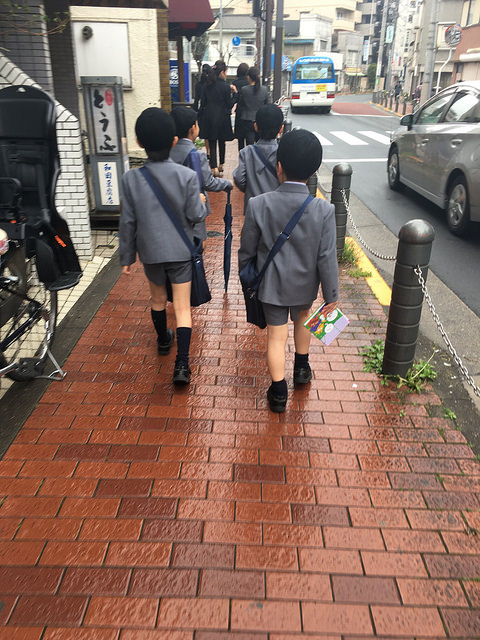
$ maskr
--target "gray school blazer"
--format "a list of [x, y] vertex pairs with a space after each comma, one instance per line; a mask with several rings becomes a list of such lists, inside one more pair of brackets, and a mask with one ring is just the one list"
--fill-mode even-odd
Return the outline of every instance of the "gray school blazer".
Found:
[[[239, 152], [238, 165], [233, 172], [233, 179], [237, 187], [245, 193], [244, 200], [244, 215], [250, 198], [276, 189], [279, 185], [278, 178], [271, 173], [260, 159], [254, 149], [252, 145], [247, 145]], [[276, 170], [278, 144], [276, 140], [268, 140], [260, 139], [256, 144], [271, 166]]]
[[[231, 183], [227, 180], [222, 178], [216, 178], [212, 175], [206, 154], [202, 152], [199, 152], [201, 166], [202, 186], [200, 190], [205, 195], [206, 201], [207, 215], [211, 214], [211, 209], [208, 196], [207, 191], [212, 191], [217, 192], [222, 191], [230, 187]], [[181, 138], [172, 149], [169, 158], [182, 166], [187, 156], [195, 146], [191, 139]], [[195, 227], [195, 234], [203, 240], [207, 238], [206, 222], [204, 221]]]
[[[316, 198], [310, 202], [289, 238], [267, 268], [259, 289], [259, 299], [266, 303], [283, 306], [311, 305], [317, 297], [320, 284], [325, 302], [329, 303], [338, 300], [338, 270], [336, 254], [336, 229], [333, 205], [322, 199]], [[241, 243], [238, 255], [239, 271], [251, 259], [255, 257], [257, 270], [261, 269], [276, 239], [285, 227], [289, 220], [308, 195], [307, 185], [291, 182], [285, 182], [274, 191], [250, 199], [247, 209], [241, 236]]]
[[[141, 262], [149, 264], [189, 260], [191, 254], [148, 184], [139, 169], [131, 169], [121, 177], [121, 210], [119, 226], [119, 252], [121, 266], [134, 264], [137, 252]], [[163, 190], [188, 237], [193, 240], [195, 225], [203, 221], [207, 214], [206, 206], [201, 202], [196, 173], [189, 168], [181, 166], [169, 159], [162, 162], [150, 162], [146, 163]]]

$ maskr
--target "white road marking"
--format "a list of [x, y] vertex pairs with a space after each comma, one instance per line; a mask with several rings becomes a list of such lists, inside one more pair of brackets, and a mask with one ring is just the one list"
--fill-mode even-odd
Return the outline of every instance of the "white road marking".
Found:
[[385, 135], [379, 133], [374, 131], [358, 131], [358, 133], [374, 140], [381, 143], [381, 144], [390, 145], [390, 138]]
[[343, 131], [331, 131], [330, 133], [338, 138], [344, 142], [353, 146], [361, 146], [368, 145], [367, 142], [347, 132]]
[[321, 162], [328, 163], [359, 163], [382, 162], [387, 163], [387, 157], [381, 158], [360, 158], [354, 159], [356, 158], [338, 159], [331, 159], [325, 156]]
[[332, 146], [333, 144], [332, 142], [318, 133], [314, 131], [314, 134], [318, 139], [322, 145], [323, 146]]

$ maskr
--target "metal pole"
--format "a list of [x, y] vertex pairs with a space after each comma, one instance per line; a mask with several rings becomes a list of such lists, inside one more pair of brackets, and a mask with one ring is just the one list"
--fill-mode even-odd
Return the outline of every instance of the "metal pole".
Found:
[[413, 364], [423, 301], [423, 292], [417, 276], [414, 272], [416, 265], [420, 266], [424, 280], [426, 281], [430, 256], [435, 233], [433, 227], [427, 222], [420, 219], [408, 221], [400, 230], [395, 270], [386, 336], [382, 372], [386, 375], [399, 375], [404, 377]]
[[436, 50], [437, 30], [439, 6], [438, 0], [431, 0], [431, 19], [428, 30], [427, 37], [425, 61], [424, 72], [422, 80], [422, 86], [420, 102], [422, 104], [431, 97], [434, 72]]
[[352, 171], [351, 164], [346, 163], [342, 163], [335, 166], [333, 170], [331, 197], [331, 202], [335, 208], [335, 212], [337, 235], [336, 247], [337, 257], [341, 256], [344, 250], [347, 220], [348, 217], [347, 210], [343, 197], [342, 190], [345, 190], [347, 203], [349, 200]]
[[261, 21], [260, 17], [256, 17], [256, 43], [255, 62], [255, 66], [260, 72], [261, 52]]
[[435, 95], [437, 94], [440, 88], [440, 84], [441, 76], [443, 70], [447, 65], [450, 62], [453, 50], [452, 46], [451, 48], [450, 46], [448, 58], [438, 71], [437, 79], [437, 83], [435, 89]]
[[179, 35], [177, 38], [177, 57], [178, 71], [179, 93], [178, 98], [179, 102], [185, 102], [185, 87], [184, 66], [183, 43], [183, 36]]
[[223, 13], [222, 0], [220, 0], [219, 13], [219, 56], [223, 61]]
[[272, 45], [272, 27], [273, 5], [274, 0], [266, 0], [265, 30], [264, 49], [263, 78], [263, 83], [270, 92], [271, 61]]
[[386, 24], [387, 16], [388, 0], [385, 0], [383, 9], [382, 20], [378, 53], [377, 61], [376, 74], [375, 88], [377, 88], [379, 84], [379, 79], [381, 76], [383, 57], [383, 51], [385, 38]]
[[273, 97], [273, 101], [277, 101], [281, 97], [282, 91], [282, 68], [283, 46], [283, 39], [284, 35], [283, 24], [284, 4], [284, 0], [277, 0], [276, 17], [275, 44], [274, 75]]

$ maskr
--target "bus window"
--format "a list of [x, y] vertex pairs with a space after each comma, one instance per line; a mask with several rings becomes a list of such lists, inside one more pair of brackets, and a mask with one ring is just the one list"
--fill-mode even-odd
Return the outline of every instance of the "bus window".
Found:
[[318, 65], [310, 63], [303, 64], [296, 64], [295, 80], [299, 81], [306, 80], [313, 80], [313, 81], [322, 79], [325, 80], [333, 79], [334, 75], [333, 69], [333, 65], [329, 63], [322, 65]]

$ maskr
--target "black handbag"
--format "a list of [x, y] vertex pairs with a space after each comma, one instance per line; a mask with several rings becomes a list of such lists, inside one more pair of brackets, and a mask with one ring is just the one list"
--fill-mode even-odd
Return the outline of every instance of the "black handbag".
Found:
[[[172, 208], [154, 177], [146, 167], [142, 167], [140, 171], [172, 222], [191, 254], [192, 260], [191, 306], [195, 307], [205, 303], [211, 300], [211, 295], [206, 278], [203, 260], [203, 244], [200, 238], [195, 237], [192, 244], [178, 220]], [[169, 301], [171, 298], [171, 287], [170, 289]], [[167, 292], [169, 283], [167, 279]]]
[[239, 275], [246, 307], [247, 322], [255, 325], [262, 329], [266, 327], [266, 322], [262, 304], [258, 297], [259, 286], [267, 267], [282, 247], [289, 237], [304, 211], [313, 197], [309, 194], [298, 210], [294, 214], [278, 237], [269, 253], [265, 262], [260, 272], [256, 271], [256, 257], [251, 259], [240, 271]]

